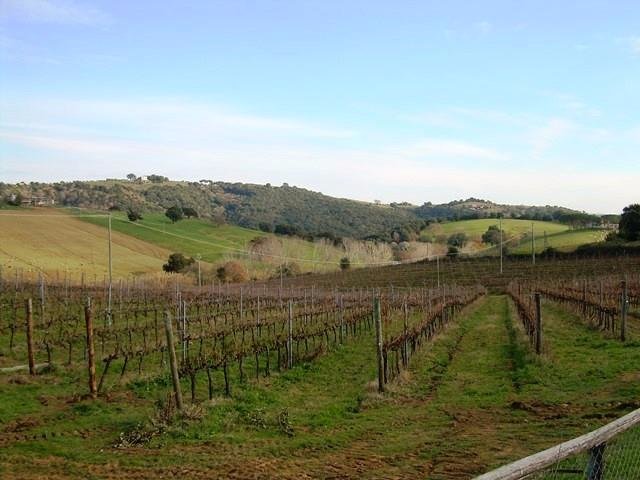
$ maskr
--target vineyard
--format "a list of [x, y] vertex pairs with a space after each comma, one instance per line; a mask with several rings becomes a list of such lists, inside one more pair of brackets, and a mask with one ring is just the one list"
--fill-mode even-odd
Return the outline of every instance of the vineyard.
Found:
[[[584, 432], [639, 406], [640, 316], [640, 258], [614, 258], [545, 260], [534, 265], [505, 261], [502, 275], [495, 274], [496, 259], [441, 261], [323, 275], [305, 275], [272, 282], [236, 285], [215, 283], [201, 287], [162, 280], [97, 281], [22, 277], [4, 278], [0, 292], [0, 469], [4, 478], [136, 478], [151, 470], [160, 478], [182, 475], [186, 478], [209, 478], [214, 464], [216, 478], [254, 478], [256, 471], [283, 478], [298, 478], [316, 470], [323, 476], [379, 478], [420, 475], [430, 478], [466, 478]], [[43, 457], [27, 472], [25, 464]]]

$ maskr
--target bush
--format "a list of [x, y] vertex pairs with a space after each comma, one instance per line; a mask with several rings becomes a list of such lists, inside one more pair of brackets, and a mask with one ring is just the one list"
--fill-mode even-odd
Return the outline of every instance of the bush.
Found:
[[350, 269], [351, 265], [350, 259], [347, 257], [343, 257], [340, 261], [340, 267], [342, 271], [344, 271]]
[[142, 220], [144, 218], [143, 217], [140, 212], [131, 208], [130, 207], [127, 211], [127, 216], [129, 220], [129, 221], [134, 222], [138, 220]]
[[162, 267], [165, 272], [174, 273], [178, 273], [184, 271], [188, 267], [196, 261], [192, 258], [186, 257], [181, 253], [172, 253], [169, 257], [167, 263]]
[[467, 242], [467, 236], [465, 233], [461, 232], [453, 234], [448, 238], [447, 243], [450, 246], [454, 247], [461, 248], [465, 246]]
[[486, 244], [494, 245], [498, 245], [500, 242], [501, 233], [499, 227], [495, 225], [491, 225], [487, 230], [482, 236], [482, 242]]
[[176, 205], [175, 205], [171, 207], [170, 207], [166, 210], [165, 215], [174, 223], [184, 218], [184, 213], [182, 208]]
[[223, 282], [228, 283], [240, 283], [248, 281], [249, 275], [245, 267], [240, 263], [236, 261], [229, 261], [223, 266], [218, 268], [216, 274], [218, 279]]

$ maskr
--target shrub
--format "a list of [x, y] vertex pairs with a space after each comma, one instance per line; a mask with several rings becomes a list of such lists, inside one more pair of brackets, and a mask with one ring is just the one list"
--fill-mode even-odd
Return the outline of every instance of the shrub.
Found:
[[460, 232], [458, 233], [452, 234], [447, 240], [447, 244], [450, 246], [454, 247], [461, 248], [465, 246], [467, 242], [467, 236], [464, 232]]
[[240, 263], [236, 261], [230, 261], [226, 263], [225, 262], [224, 266], [218, 268], [216, 274], [218, 279], [223, 282], [228, 283], [240, 283], [248, 281], [249, 275], [245, 267]]
[[500, 243], [500, 239], [501, 233], [499, 227], [495, 225], [491, 225], [487, 230], [482, 236], [482, 242], [486, 244], [494, 245], [498, 245]]
[[195, 262], [194, 258], [186, 257], [181, 253], [172, 253], [169, 257], [167, 263], [163, 265], [163, 271], [171, 273], [178, 273], [183, 271], [189, 266]]
[[127, 216], [129, 220], [130, 221], [134, 222], [138, 220], [142, 220], [144, 218], [143, 217], [140, 212], [131, 208], [130, 207], [127, 211]]
[[350, 269], [351, 265], [350, 259], [347, 257], [342, 257], [340, 261], [340, 269], [344, 271]]
[[171, 207], [170, 207], [166, 210], [165, 215], [174, 223], [184, 218], [184, 213], [182, 208], [176, 205], [175, 205]]

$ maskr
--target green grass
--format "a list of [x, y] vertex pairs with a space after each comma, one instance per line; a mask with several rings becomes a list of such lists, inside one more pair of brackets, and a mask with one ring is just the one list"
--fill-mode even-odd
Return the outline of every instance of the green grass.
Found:
[[[209, 221], [198, 219], [186, 219], [173, 223], [164, 214], [156, 213], [146, 213], [143, 220], [136, 222], [130, 222], [124, 213], [116, 212], [112, 214], [112, 229], [125, 234], [157, 245], [171, 251], [180, 252], [190, 256], [201, 255], [203, 261], [213, 263], [218, 261], [228, 254], [246, 250], [249, 242], [254, 238], [264, 236], [263, 232], [252, 230], [230, 225], [216, 225]], [[78, 217], [83, 220], [106, 228], [108, 220], [104, 217]]]
[[[503, 219], [502, 226], [505, 233], [504, 241], [510, 249], [510, 253], [523, 254], [531, 252], [531, 228], [533, 223], [533, 229], [537, 252], [543, 251], [545, 247], [545, 234], [547, 239], [546, 245], [561, 251], [573, 251], [579, 246], [604, 240], [607, 231], [599, 229], [588, 229], [572, 230], [566, 225], [552, 222], [509, 219]], [[498, 226], [499, 219], [479, 219], [475, 220], [464, 220], [430, 225], [422, 233], [423, 237], [434, 239], [440, 236], [447, 237], [455, 233], [465, 233], [471, 242], [470, 251], [485, 248], [489, 246], [480, 244], [482, 236], [490, 226]]]
[[[245, 264], [251, 277], [261, 278], [276, 274], [280, 264], [292, 262], [298, 264], [301, 272], [319, 272], [334, 271], [339, 268], [340, 259], [347, 254], [344, 250], [329, 243], [307, 241], [299, 238], [275, 235], [227, 224], [217, 225], [205, 219], [186, 219], [173, 223], [162, 213], [145, 213], [142, 221], [130, 222], [124, 213], [116, 212], [112, 216], [112, 229], [130, 236], [153, 244], [173, 252], [179, 252], [192, 257], [200, 255], [203, 261], [216, 265], [232, 259], [238, 260]], [[391, 258], [380, 259], [363, 247], [350, 251], [349, 255], [353, 264], [390, 260]], [[268, 237], [273, 239], [263, 255], [247, 254], [251, 249], [250, 242], [259, 237]], [[78, 217], [87, 222], [105, 227], [108, 220], [103, 217]]]
[[[455, 233], [464, 233], [473, 241], [481, 241], [482, 236], [491, 225], [499, 226], [499, 219], [477, 219], [473, 220], [465, 220], [441, 223], [435, 223], [428, 226], [422, 233], [434, 237], [441, 235], [449, 236]], [[546, 230], [548, 235], [568, 230], [568, 226], [561, 224], [552, 222], [511, 219], [502, 219], [502, 226], [506, 236], [505, 241], [512, 237], [516, 237], [531, 232], [531, 226], [533, 222], [535, 236], [542, 236]]]
[[[581, 229], [577, 230], [569, 230], [547, 236], [546, 245], [560, 251], [566, 252], [575, 250], [578, 246], [598, 242], [603, 241], [608, 231], [600, 229]], [[532, 248], [530, 237], [509, 250], [513, 253], [530, 253]], [[545, 248], [545, 241], [544, 236], [537, 235], [535, 239], [535, 248], [536, 252], [542, 252]]]

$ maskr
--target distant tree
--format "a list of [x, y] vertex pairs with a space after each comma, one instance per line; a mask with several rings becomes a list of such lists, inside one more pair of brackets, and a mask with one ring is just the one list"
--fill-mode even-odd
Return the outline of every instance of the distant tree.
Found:
[[174, 223], [183, 219], [184, 217], [184, 213], [182, 208], [176, 205], [175, 205], [171, 207], [170, 207], [166, 210], [165, 215], [166, 216]]
[[628, 241], [633, 241], [640, 240], [640, 204], [631, 204], [623, 209], [623, 212], [620, 219], [619, 228], [619, 233], [620, 237]]
[[276, 225], [274, 230], [275, 234], [292, 236], [301, 235], [301, 233], [299, 229], [291, 225], [281, 224], [277, 224], [279, 225]]
[[189, 266], [195, 262], [194, 258], [186, 257], [181, 253], [172, 253], [169, 257], [167, 263], [163, 265], [163, 271], [171, 273], [178, 273], [183, 271]]
[[345, 256], [346, 257], [341, 258], [340, 263], [340, 267], [342, 271], [344, 271], [350, 269], [351, 265], [350, 259], [349, 258]]
[[168, 177], [167, 177], [160, 175], [152, 174], [147, 177], [147, 178], [150, 182], [155, 183], [163, 183], [169, 181]]
[[126, 177], [129, 181], [133, 182], [137, 180], [137, 176], [135, 174], [131, 173], [128, 173]]
[[500, 229], [495, 225], [491, 225], [487, 230], [482, 236], [482, 242], [487, 244], [496, 245], [500, 244]]
[[270, 223], [264, 222], [260, 222], [258, 226], [260, 230], [264, 232], [271, 233], [273, 232], [273, 227]]
[[143, 218], [142, 214], [137, 210], [134, 209], [130, 207], [127, 211], [127, 216], [129, 220], [129, 221], [134, 222], [140, 220], [144, 219]]
[[184, 207], [182, 210], [185, 217], [190, 218], [198, 218], [198, 213], [194, 208], [190, 207]]
[[9, 196], [6, 200], [7, 204], [14, 206], [20, 206], [23, 200], [23, 195], [19, 192]]
[[448, 245], [453, 247], [462, 248], [466, 245], [467, 241], [467, 236], [464, 232], [461, 232], [453, 234], [452, 235], [448, 237], [447, 242]]
[[458, 254], [459, 256], [459, 249], [455, 246], [451, 245], [448, 247], [447, 256], [452, 257], [456, 257]]

